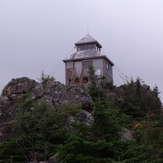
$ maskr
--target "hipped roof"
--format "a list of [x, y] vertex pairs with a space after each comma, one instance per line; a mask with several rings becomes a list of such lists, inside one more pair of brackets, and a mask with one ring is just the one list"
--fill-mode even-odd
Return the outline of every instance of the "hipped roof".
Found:
[[81, 39], [76, 43], [75, 44], [76, 46], [79, 45], [87, 44], [94, 43], [98, 44], [101, 49], [102, 47], [102, 45], [96, 40], [91, 36], [88, 34], [86, 36]]

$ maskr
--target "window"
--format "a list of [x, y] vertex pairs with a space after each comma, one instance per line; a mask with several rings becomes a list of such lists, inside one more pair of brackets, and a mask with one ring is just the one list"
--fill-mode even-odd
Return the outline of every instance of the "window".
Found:
[[109, 64], [107, 63], [106, 65], [106, 69], [109, 70]]
[[78, 51], [84, 51], [85, 49], [85, 45], [79, 45], [78, 47]]
[[78, 51], [83, 51], [89, 49], [95, 49], [96, 48], [95, 44], [87, 44], [85, 45], [78, 45], [77, 48]]
[[95, 69], [95, 75], [99, 76], [100, 74], [101, 76], [101, 70], [99, 69]]
[[73, 68], [73, 62], [71, 61], [72, 62], [67, 62], [66, 65], [67, 68]]
[[83, 67], [88, 67], [93, 65], [92, 62], [93, 61], [84, 61], [83, 63]]
[[88, 44], [87, 47], [87, 49], [95, 49], [95, 44]]

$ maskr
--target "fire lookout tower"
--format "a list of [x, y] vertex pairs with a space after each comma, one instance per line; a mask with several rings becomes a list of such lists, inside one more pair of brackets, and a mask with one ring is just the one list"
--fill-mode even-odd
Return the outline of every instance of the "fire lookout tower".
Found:
[[101, 51], [102, 45], [88, 34], [87, 35], [76, 43], [75, 44], [77, 51], [68, 58], [68, 59], [62, 61], [65, 63], [65, 81], [67, 85], [74, 84], [80, 85], [84, 85], [89, 82], [89, 76], [88, 69], [90, 65], [92, 65], [95, 71], [95, 75], [99, 78], [103, 76], [105, 77], [106, 82], [112, 82], [113, 80], [113, 75], [112, 68], [114, 65], [114, 63], [106, 56], [101, 53]]

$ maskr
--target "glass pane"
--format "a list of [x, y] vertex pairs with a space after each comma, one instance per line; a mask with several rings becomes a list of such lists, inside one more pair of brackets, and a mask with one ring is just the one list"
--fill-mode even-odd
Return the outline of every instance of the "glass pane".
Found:
[[73, 68], [73, 62], [67, 62], [66, 65], [67, 68]]
[[95, 69], [95, 75], [98, 75], [96, 76], [101, 75], [101, 70], [99, 69]]
[[95, 49], [95, 44], [88, 44], [87, 47], [89, 49]]
[[106, 68], [108, 71], [110, 67], [109, 63], [106, 63]]
[[85, 50], [85, 45], [79, 45], [78, 47], [78, 51], [82, 51]]
[[92, 66], [92, 62], [90, 61], [85, 61], [83, 64], [84, 67], [87, 67]]

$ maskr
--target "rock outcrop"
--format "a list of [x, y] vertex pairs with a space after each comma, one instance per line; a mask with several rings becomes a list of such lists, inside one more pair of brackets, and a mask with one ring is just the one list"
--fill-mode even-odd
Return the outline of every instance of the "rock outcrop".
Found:
[[2, 91], [0, 98], [0, 141], [2, 141], [7, 140], [9, 135], [10, 135], [10, 131], [7, 126], [12, 123], [14, 123], [15, 108], [14, 106], [17, 98], [21, 96], [23, 95], [21, 94], [29, 93], [29, 95], [33, 98], [39, 98], [44, 100], [48, 103], [53, 105], [54, 104], [81, 104], [83, 109], [88, 111], [91, 110], [91, 98], [86, 90], [84, 90], [81, 88], [77, 86], [68, 86], [61, 83], [57, 81], [48, 81], [43, 85], [35, 81], [26, 77], [22, 77], [22, 78], [13, 79], [6, 85]]
[[33, 87], [34, 88], [36, 86], [37, 82], [26, 77], [22, 77], [22, 78], [13, 79], [6, 85], [2, 91], [1, 97], [2, 95], [2, 97], [7, 96], [9, 98], [13, 98], [11, 97], [18, 94], [22, 94], [28, 92], [26, 91], [31, 91]]
[[49, 158], [48, 163], [59, 163], [57, 160], [57, 154]]
[[22, 78], [13, 79], [6, 85], [2, 91], [1, 97], [1, 101], [8, 100], [14, 102], [15, 99], [19, 96], [25, 93], [29, 92], [30, 96], [33, 98], [41, 97], [44, 95], [45, 100], [50, 103], [67, 104], [81, 104], [84, 110], [85, 109], [86, 110], [91, 108], [91, 99], [87, 91], [77, 86], [71, 86], [73, 85], [68, 86], [61, 83], [57, 81], [47, 81], [45, 85], [42, 85], [34, 80], [32, 80], [26, 77], [22, 77]]

